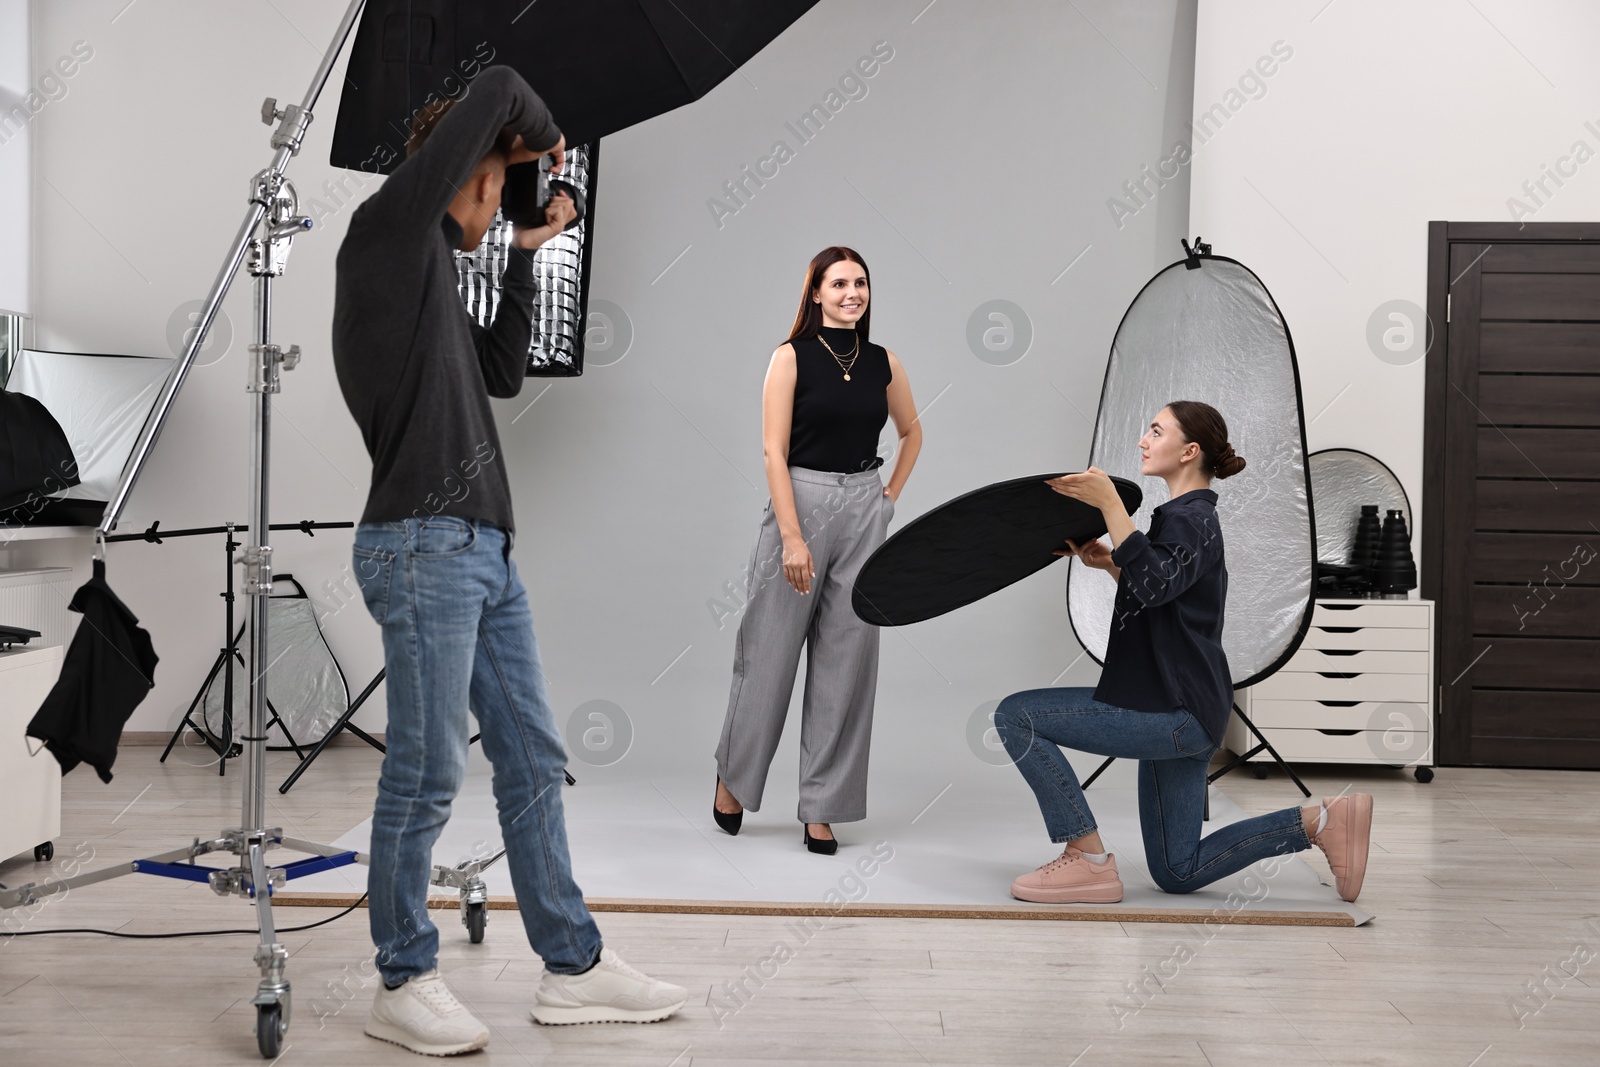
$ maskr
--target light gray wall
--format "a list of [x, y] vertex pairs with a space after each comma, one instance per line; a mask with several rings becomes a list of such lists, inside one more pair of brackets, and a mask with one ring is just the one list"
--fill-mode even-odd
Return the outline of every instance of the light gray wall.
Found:
[[31, 196], [30, 191], [31, 155], [31, 122], [34, 104], [43, 104], [44, 96], [28, 97], [35, 88], [29, 53], [29, 5], [27, 0], [0, 0], [0, 236], [0, 310], [26, 314], [30, 309]]
[[1403, 483], [1416, 518], [1412, 541], [1420, 556], [1422, 469], [1427, 233], [1429, 220], [1517, 222], [1591, 221], [1600, 216], [1600, 76], [1589, 53], [1600, 32], [1600, 7], [1578, 0], [1452, 5], [1351, 0], [1328, 6], [1324, 0], [1203, 0], [1200, 9], [1194, 98], [1196, 116], [1219, 103], [1276, 41], [1293, 52], [1194, 154], [1193, 227], [1260, 274], [1290, 322], [1299, 359], [1309, 448], [1351, 447], [1377, 455]]
[[[600, 778], [705, 768], [726, 704], [736, 620], [717, 621], [717, 601], [733, 606], [767, 494], [759, 444], [759, 395], [767, 361], [793, 316], [806, 260], [828, 242], [855, 245], [870, 262], [875, 279], [873, 335], [903, 359], [925, 419], [925, 450], [897, 511], [900, 521], [992, 480], [1083, 465], [1107, 350], [1121, 312], [1151, 273], [1176, 258], [1187, 221], [1187, 170], [1119, 228], [1106, 204], [1190, 119], [1195, 3], [826, 1], [703, 101], [606, 140], [601, 151], [593, 296], [623, 310], [634, 337], [626, 356], [572, 381], [530, 380], [518, 399], [496, 403], [518, 511], [517, 561], [530, 588], [558, 722], [595, 699], [621, 707], [636, 737], [626, 759], [588, 774]], [[123, 1], [35, 4], [35, 57], [53, 56], [81, 37], [97, 49], [66, 102], [40, 116], [38, 301], [40, 346], [164, 354], [172, 310], [203, 293], [242, 212], [246, 178], [267, 161], [267, 131], [254, 117], [262, 97], [298, 98], [342, 6], [309, 0], [204, 4], [144, 0], [111, 23]], [[1062, 571], [1051, 570], [959, 613], [907, 629], [884, 631], [876, 762], [971, 762], [965, 729], [976, 708], [1019, 688], [1095, 680], [1066, 623]], [[278, 298], [276, 337], [306, 349], [303, 365], [286, 379], [274, 470], [276, 520], [356, 518], [370, 466], [337, 390], [328, 351], [334, 259], [347, 212], [298, 241]], [[244, 341], [251, 303], [242, 283], [226, 302], [235, 337], [231, 351], [193, 375], [135, 500], [128, 524], [200, 525], [244, 514]], [[130, 729], [162, 729], [175, 721], [220, 641], [220, 546], [190, 541], [116, 547], [110, 577], [153, 632], [163, 665]], [[280, 536], [277, 566], [304, 578], [329, 610], [329, 640], [357, 686], [382, 662], [376, 629], [359, 603], [337, 610], [350, 535]], [[1033, 334], [1026, 355], [1004, 366], [981, 360], [968, 344], [969, 317], [991, 299], [1019, 305]], [[787, 130], [879, 41], [894, 53], [807, 145]], [[336, 78], [291, 177], [331, 206], [327, 144], [339, 98]], [[707, 201], [784, 139], [795, 156], [719, 225]], [[774, 773], [792, 776], [792, 751]]]

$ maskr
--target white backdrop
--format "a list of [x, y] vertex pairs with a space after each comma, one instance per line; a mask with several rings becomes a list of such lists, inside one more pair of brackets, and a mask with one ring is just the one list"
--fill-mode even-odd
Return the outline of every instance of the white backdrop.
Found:
[[[874, 335], [903, 359], [925, 420], [925, 451], [898, 510], [901, 521], [985, 482], [1084, 462], [1107, 350], [1121, 311], [1153, 271], [1177, 257], [1187, 222], [1187, 166], [1148, 192], [1131, 218], [1109, 207], [1187, 126], [1191, 111], [1194, 8], [1191, 1], [974, 4], [968, 0], [826, 0], [704, 101], [606, 140], [601, 151], [593, 296], [620, 310], [632, 335], [576, 381], [529, 381], [518, 399], [496, 403], [518, 510], [517, 560], [531, 591], [558, 720], [610, 708], [614, 748], [593, 753], [571, 734], [575, 772], [599, 780], [702, 767], [710, 790], [711, 754], [726, 702], [742, 573], [766, 497], [759, 438], [759, 392], [769, 354], [787, 332], [808, 257], [829, 242], [859, 247], [875, 272]], [[82, 39], [95, 48], [68, 95], [37, 117], [37, 346], [156, 355], [170, 352], [242, 216], [247, 178], [270, 157], [257, 113], [262, 97], [299, 98], [343, 6], [322, 0], [78, 1], [33, 4], [35, 63], [52, 62]], [[1098, 672], [1069, 635], [1060, 574], [1054, 569], [975, 606], [905, 631], [884, 631], [875, 765], [979, 766], [967, 736], [974, 713], [1016, 688], [1094, 682]], [[274, 467], [275, 520], [357, 518], [370, 465], [336, 387], [328, 350], [334, 258], [349, 210], [369, 189], [326, 163], [342, 64], [290, 176], [325, 208], [319, 229], [299, 239], [278, 296], [275, 338], [306, 350], [281, 395]], [[206, 525], [244, 516], [244, 341], [250, 327], [249, 286], [238, 284], [226, 304], [234, 342], [208, 349], [180, 400], [124, 525]], [[114, 546], [110, 579], [153, 633], [162, 660], [155, 688], [128, 728], [169, 729], [221, 644], [221, 545], [191, 540]], [[295, 573], [325, 606], [330, 643], [358, 687], [382, 662], [378, 636], [347, 575], [349, 533], [278, 537], [277, 569]], [[876, 47], [889, 57], [805, 144], [788, 129]], [[723, 186], [770, 154], [785, 139], [794, 156], [732, 212]], [[774, 775], [793, 776], [792, 730]], [[359, 720], [381, 729], [380, 705]]]

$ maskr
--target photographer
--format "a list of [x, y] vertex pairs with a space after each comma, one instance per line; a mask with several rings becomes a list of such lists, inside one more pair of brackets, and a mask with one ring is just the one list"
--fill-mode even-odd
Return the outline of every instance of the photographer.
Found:
[[509, 67], [483, 70], [465, 96], [427, 108], [414, 119], [406, 159], [355, 213], [338, 255], [333, 345], [338, 381], [373, 461], [372, 486], [354, 543], [354, 568], [369, 610], [382, 629], [387, 673], [387, 737], [371, 832], [370, 921], [382, 983], [365, 1032], [420, 1053], [443, 1055], [485, 1047], [489, 1032], [451, 993], [436, 970], [438, 936], [426, 904], [433, 849], [466, 772], [470, 709], [477, 716], [485, 754], [494, 765], [494, 789], [510, 871], [527, 937], [546, 966], [531, 1014], [545, 1024], [663, 1020], [684, 1004], [686, 990], [639, 974], [603, 944], [571, 873], [561, 793], [565, 754], [550, 708], [525, 589], [511, 560], [514, 509], [488, 397], [515, 397], [523, 382], [532, 329], [532, 252], [574, 217], [571, 200], [558, 196], [547, 206], [544, 227], [516, 230], [496, 319], [487, 331], [472, 323], [460, 298], [453, 252], [475, 250], [497, 214], [507, 165], [552, 156], [556, 170], [564, 163], [565, 141], [538, 95]]

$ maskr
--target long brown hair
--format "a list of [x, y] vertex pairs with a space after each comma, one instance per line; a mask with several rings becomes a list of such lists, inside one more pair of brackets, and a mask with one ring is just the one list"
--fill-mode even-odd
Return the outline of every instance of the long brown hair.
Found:
[[1242, 471], [1246, 465], [1244, 458], [1236, 455], [1228, 438], [1227, 425], [1222, 415], [1211, 405], [1198, 401], [1178, 400], [1167, 405], [1188, 442], [1199, 445], [1202, 455], [1202, 472], [1209, 476], [1225, 479]]
[[[859, 263], [871, 288], [870, 270], [862, 257], [853, 249], [842, 246], [829, 246], [813, 257], [808, 267], [799, 306], [788, 341], [811, 339], [819, 335], [823, 320], [820, 304], [813, 301], [813, 297], [819, 288], [828, 268], [840, 262]], [[861, 342], [868, 341], [872, 300], [869, 294], [868, 305], [855, 325]]]

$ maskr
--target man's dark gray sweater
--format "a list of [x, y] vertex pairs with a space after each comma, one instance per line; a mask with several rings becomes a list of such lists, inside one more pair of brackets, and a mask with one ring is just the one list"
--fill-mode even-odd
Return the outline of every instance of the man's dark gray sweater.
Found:
[[492, 326], [486, 331], [471, 320], [459, 295], [454, 256], [463, 231], [446, 210], [506, 126], [534, 152], [553, 147], [561, 135], [544, 104], [522, 78], [507, 66], [486, 68], [435, 127], [422, 147], [398, 166], [376, 193], [356, 208], [338, 255], [332, 346], [338, 383], [373, 460], [372, 483], [361, 521], [367, 523], [446, 515], [482, 520], [511, 531], [513, 519], [508, 480], [488, 397], [514, 397], [522, 387], [531, 336], [532, 254], [513, 248], [503, 279], [502, 297]]

